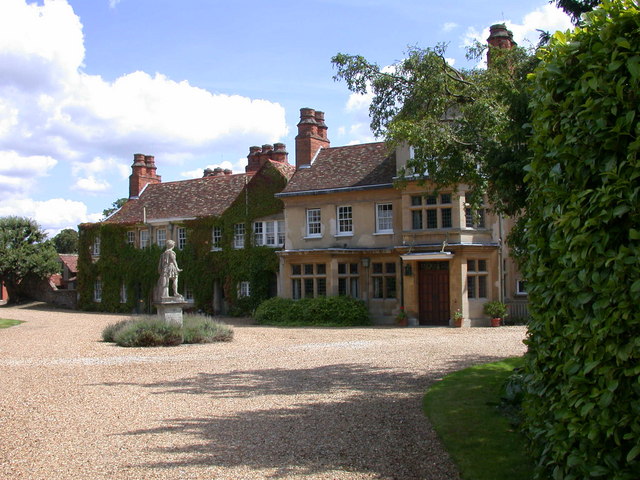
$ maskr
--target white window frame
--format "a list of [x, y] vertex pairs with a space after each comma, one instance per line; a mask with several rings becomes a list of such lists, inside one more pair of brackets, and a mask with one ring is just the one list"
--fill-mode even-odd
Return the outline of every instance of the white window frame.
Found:
[[212, 230], [212, 242], [211, 251], [218, 251], [222, 250], [221, 246], [222, 236], [222, 227], [218, 226], [214, 226]]
[[127, 241], [128, 245], [135, 246], [135, 241], [136, 235], [135, 231], [127, 231]]
[[101, 240], [99, 236], [95, 236], [94, 242], [92, 246], [92, 255], [95, 256], [100, 256], [101, 246]]
[[184, 297], [186, 301], [193, 302], [194, 298], [193, 294], [193, 290], [188, 286], [190, 285], [185, 284], [183, 288], [184, 288]]
[[516, 294], [524, 296], [528, 295], [528, 293], [526, 289], [526, 283], [523, 279], [518, 279], [516, 282]]
[[245, 223], [235, 223], [234, 226], [234, 249], [243, 249], [245, 245]]
[[376, 204], [376, 233], [381, 234], [388, 234], [393, 233], [393, 203], [389, 202]]
[[149, 231], [147, 230], [140, 230], [139, 234], [140, 244], [140, 248], [143, 249], [148, 247], [149, 245]]
[[177, 230], [177, 247], [179, 250], [183, 250], [185, 248], [187, 240], [187, 231], [185, 227], [179, 227]]
[[158, 229], [156, 232], [156, 244], [160, 247], [164, 248], [164, 247], [166, 243], [166, 229]]
[[258, 246], [281, 247], [284, 245], [284, 220], [274, 220], [272, 221], [258, 221], [254, 222], [254, 245]]
[[120, 303], [124, 304], [127, 303], [128, 299], [127, 291], [125, 283], [123, 283], [121, 284], [120, 293]]
[[351, 205], [341, 205], [336, 207], [336, 236], [352, 236], [354, 228], [353, 221], [353, 209]]
[[93, 297], [95, 302], [101, 302], [102, 300], [102, 283], [100, 278], [97, 278], [94, 282], [94, 292]]
[[237, 296], [238, 298], [242, 298], [249, 297], [250, 295], [250, 282], [246, 281], [242, 281], [238, 283], [237, 290]]
[[306, 210], [306, 236], [310, 238], [317, 238], [322, 236], [321, 209], [319, 208], [310, 208]]

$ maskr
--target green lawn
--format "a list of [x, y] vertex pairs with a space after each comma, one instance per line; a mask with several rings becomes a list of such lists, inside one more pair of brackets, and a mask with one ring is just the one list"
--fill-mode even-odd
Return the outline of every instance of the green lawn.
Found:
[[429, 389], [424, 397], [424, 409], [449, 453], [458, 467], [464, 480], [530, 480], [533, 476], [533, 461], [526, 454], [524, 437], [512, 427], [507, 417], [500, 414], [499, 409], [501, 387], [514, 368], [522, 365], [523, 358], [511, 358], [503, 361], [476, 366], [450, 374]]
[[17, 325], [24, 322], [16, 320], [2, 319], [0, 317], [0, 328], [6, 328]]

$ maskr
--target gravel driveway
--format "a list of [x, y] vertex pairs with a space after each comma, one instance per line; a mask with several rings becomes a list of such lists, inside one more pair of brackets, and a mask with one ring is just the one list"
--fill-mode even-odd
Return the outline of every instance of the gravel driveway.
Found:
[[47, 309], [38, 303], [22, 307], [0, 308], [0, 318], [27, 320], [23, 325], [0, 330], [0, 478], [13, 480], [118, 479], [315, 479], [459, 479], [458, 474], [421, 410], [422, 396], [427, 387], [447, 373], [471, 365], [524, 353], [524, 327], [458, 329], [444, 328], [272, 328], [236, 324], [234, 342], [164, 348], [122, 348], [100, 342], [102, 328], [124, 317]]

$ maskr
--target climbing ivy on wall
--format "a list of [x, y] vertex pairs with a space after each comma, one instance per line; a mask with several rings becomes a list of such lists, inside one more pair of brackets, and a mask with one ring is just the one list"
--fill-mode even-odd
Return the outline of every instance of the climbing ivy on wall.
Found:
[[[216, 279], [224, 291], [224, 296], [230, 307], [230, 313], [240, 315], [249, 313], [270, 295], [270, 285], [278, 271], [278, 260], [275, 248], [253, 245], [253, 220], [278, 213], [283, 209], [282, 201], [273, 196], [284, 188], [286, 181], [274, 167], [266, 166], [254, 177], [232, 205], [220, 217], [202, 217], [182, 223], [187, 230], [187, 244], [183, 250], [176, 250], [177, 261], [182, 271], [179, 277], [179, 292], [184, 293], [185, 283], [193, 293], [195, 308], [212, 314], [214, 285]], [[78, 279], [79, 309], [114, 312], [129, 312], [141, 308], [151, 312], [153, 293], [158, 277], [157, 264], [163, 249], [155, 245], [140, 250], [126, 243], [126, 232], [142, 225], [97, 223], [82, 225], [80, 229]], [[233, 249], [234, 225], [238, 223], [245, 223], [245, 249]], [[212, 251], [212, 232], [214, 225], [222, 228], [221, 250]], [[247, 280], [250, 284], [250, 297], [238, 298], [237, 284]], [[102, 283], [102, 302], [95, 302], [93, 298], [94, 284], [98, 277]], [[95, 238], [100, 235], [101, 255], [93, 262], [91, 251]], [[120, 290], [123, 283], [127, 291], [127, 303], [120, 303]], [[142, 304], [136, 305], [137, 300], [142, 300]]]

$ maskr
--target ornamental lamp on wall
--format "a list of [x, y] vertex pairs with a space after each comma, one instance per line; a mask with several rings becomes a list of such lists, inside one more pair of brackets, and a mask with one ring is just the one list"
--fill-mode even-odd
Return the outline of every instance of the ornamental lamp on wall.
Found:
[[405, 264], [404, 269], [404, 275], [407, 276], [412, 276], [412, 265], [410, 264]]
[[362, 266], [366, 268], [368, 268], [370, 263], [370, 259], [367, 257], [363, 258], [362, 259]]

